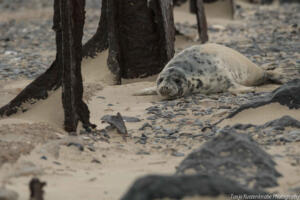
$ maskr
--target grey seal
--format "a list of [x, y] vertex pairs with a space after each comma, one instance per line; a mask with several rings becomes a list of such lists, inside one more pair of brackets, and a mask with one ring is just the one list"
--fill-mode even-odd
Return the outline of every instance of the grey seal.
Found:
[[165, 98], [177, 98], [188, 94], [197, 93], [209, 94], [225, 92], [240, 93], [250, 92], [254, 90], [253, 86], [257, 86], [270, 81], [277, 83], [283, 83], [284, 79], [283, 75], [274, 71], [268, 71], [256, 65], [246, 57], [238, 52], [232, 49], [222, 45], [211, 43], [200, 45], [195, 45], [184, 50], [170, 60], [158, 76], [156, 83], [157, 87], [147, 88], [133, 95], [143, 95], [158, 94]]

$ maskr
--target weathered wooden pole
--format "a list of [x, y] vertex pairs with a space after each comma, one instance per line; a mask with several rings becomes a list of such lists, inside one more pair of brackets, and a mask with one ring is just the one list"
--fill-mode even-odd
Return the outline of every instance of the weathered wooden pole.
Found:
[[66, 131], [71, 132], [76, 132], [77, 126], [79, 121], [82, 122], [84, 127], [87, 128], [91, 126], [89, 119], [89, 111], [87, 105], [82, 101], [83, 93], [83, 87], [81, 71], [82, 51], [82, 45], [83, 29], [85, 17], [85, 0], [60, 0], [59, 6], [60, 8], [61, 34], [56, 35], [61, 38], [61, 43], [58, 43], [57, 46], [58, 52], [62, 54], [59, 60], [60, 65], [63, 69], [62, 82], [62, 100], [64, 111], [64, 127]]
[[190, 0], [190, 10], [191, 12], [196, 14], [197, 20], [197, 25], [199, 37], [200, 41], [203, 43], [207, 42], [209, 38], [208, 35], [207, 21], [204, 6], [204, 4], [203, 0]]
[[121, 3], [123, 3], [116, 0], [104, 0], [102, 1], [107, 1], [107, 6], [106, 13], [102, 13], [103, 17], [105, 15], [107, 19], [107, 23], [111, 25], [107, 26], [108, 36], [109, 56], [108, 55], [107, 63], [108, 67], [115, 76], [113, 80], [115, 84], [121, 84], [122, 73], [121, 71], [122, 61], [121, 57], [122, 55], [121, 51], [120, 38], [121, 15], [120, 11]]
[[109, 51], [108, 66], [112, 73], [115, 74], [117, 84], [121, 84], [121, 78], [131, 78], [144, 77], [159, 73], [167, 62], [173, 57], [174, 53], [175, 30], [174, 25], [172, 0], [130, 0], [126, 1], [122, 0], [103, 0], [108, 1], [107, 6], [107, 11], [108, 35]]

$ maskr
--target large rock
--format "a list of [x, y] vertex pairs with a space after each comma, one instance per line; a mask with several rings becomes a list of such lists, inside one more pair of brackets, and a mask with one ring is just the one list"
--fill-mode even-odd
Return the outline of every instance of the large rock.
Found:
[[223, 129], [216, 137], [202, 145], [201, 147], [190, 154], [184, 159], [177, 169], [177, 174], [190, 174], [190, 173], [206, 175], [219, 175], [235, 181], [246, 187], [257, 188], [263, 188], [277, 186], [277, 179], [280, 175], [275, 168], [276, 163], [272, 160], [271, 156], [261, 149], [259, 145], [255, 141], [245, 134], [238, 134], [232, 129]]
[[193, 197], [198, 196], [199, 198], [204, 197], [216, 197], [222, 195], [228, 196], [228, 199], [232, 197], [232, 195], [253, 195], [251, 199], [256, 200], [262, 199], [259, 195], [267, 195], [266, 193], [256, 190], [252, 190], [246, 189], [241, 186], [235, 182], [219, 176], [211, 175], [194, 175], [172, 176], [165, 176], [151, 175], [144, 177], [137, 180], [135, 182], [129, 190], [120, 200], [144, 200], [173, 199], [182, 199], [185, 197]]
[[175, 199], [183, 199], [187, 197], [198, 197], [194, 199], [205, 199], [205, 197], [220, 197], [222, 199], [262, 199], [266, 198], [271, 199], [276, 199], [274, 195], [263, 192], [260, 188], [277, 186], [277, 179], [280, 175], [276, 170], [274, 166], [276, 165], [271, 156], [261, 149], [257, 143], [248, 136], [244, 134], [237, 134], [233, 128], [222, 130], [216, 137], [202, 145], [201, 147], [190, 154], [184, 159], [177, 169], [177, 173], [172, 176], [167, 176], [151, 175], [137, 179], [125, 195], [120, 200], [142, 200]]

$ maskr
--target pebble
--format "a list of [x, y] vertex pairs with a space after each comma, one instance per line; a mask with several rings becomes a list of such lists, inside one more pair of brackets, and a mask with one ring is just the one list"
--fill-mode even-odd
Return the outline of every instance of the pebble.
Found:
[[164, 128], [163, 131], [170, 136], [171, 135], [172, 135], [178, 132], [178, 130], [174, 129]]
[[161, 126], [154, 126], [152, 127], [154, 131], [155, 129], [157, 131], [162, 129]]
[[151, 116], [147, 117], [147, 120], [156, 120], [157, 118], [157, 117], [153, 115], [154, 116]]
[[141, 130], [145, 130], [146, 127], [148, 127], [152, 128], [152, 124], [151, 126], [148, 122], [146, 122], [138, 129]]
[[144, 144], [148, 143], [147, 142], [148, 137], [143, 133], [140, 138], [136, 143]]
[[122, 116], [124, 121], [127, 122], [132, 122], [132, 123], [136, 122], [140, 122], [141, 120], [139, 118], [135, 117]]
[[145, 150], [141, 150], [136, 153], [138, 155], [150, 155], [150, 152], [144, 151]]
[[87, 149], [88, 149], [93, 152], [95, 152], [96, 151], [94, 145], [93, 144], [89, 144], [87, 147]]
[[77, 150], [84, 151], [84, 148], [82, 144], [78, 143], [71, 142], [67, 144], [68, 147], [73, 146], [77, 147], [79, 149]]
[[[47, 157], [45, 156], [41, 156], [40, 159], [45, 160], [47, 160]], [[1, 199], [1, 198], [0, 197], [0, 199]]]
[[54, 164], [59, 165], [63, 165], [61, 163], [57, 161], [53, 161]]
[[101, 161], [95, 158], [93, 158], [91, 162], [91, 163], [102, 164]]
[[290, 142], [296, 142], [300, 141], [300, 130], [294, 130], [292, 131], [291, 131], [285, 134], [284, 134], [283, 138], [284, 136], [284, 139]]
[[174, 152], [170, 155], [177, 157], [184, 157], [186, 155], [183, 153], [178, 152]]

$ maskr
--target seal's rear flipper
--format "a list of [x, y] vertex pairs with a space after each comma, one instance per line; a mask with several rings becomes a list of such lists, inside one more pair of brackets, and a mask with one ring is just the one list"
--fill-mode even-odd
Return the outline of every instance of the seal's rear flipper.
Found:
[[157, 91], [156, 90], [156, 86], [154, 87], [146, 88], [140, 91], [133, 93], [133, 96], [139, 96], [154, 95], [158, 95]]
[[266, 77], [268, 81], [279, 84], [282, 84], [287, 83], [287, 82], [299, 77], [300, 73], [300, 68], [296, 65], [291, 64], [287, 65], [283, 65], [275, 67], [274, 65], [269, 65], [267, 64], [261, 67], [266, 71]]
[[289, 81], [288, 75], [286, 73], [286, 75], [282, 73], [274, 71], [266, 71], [267, 76], [267, 80], [273, 83], [279, 84], [283, 84]]

